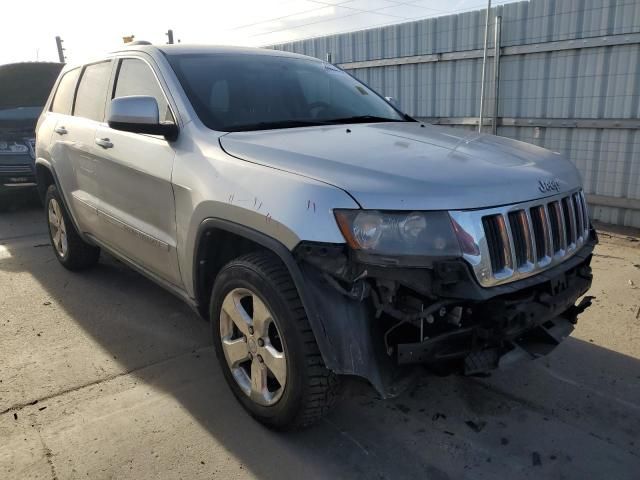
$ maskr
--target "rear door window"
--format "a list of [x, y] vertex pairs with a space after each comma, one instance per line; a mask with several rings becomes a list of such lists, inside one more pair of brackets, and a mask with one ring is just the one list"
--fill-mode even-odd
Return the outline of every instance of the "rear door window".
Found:
[[136, 95], [152, 96], [156, 99], [159, 109], [159, 120], [162, 121], [174, 122], [168, 103], [158, 82], [151, 68], [142, 60], [130, 58], [126, 58], [121, 60], [113, 98]]
[[86, 66], [82, 74], [78, 88], [73, 115], [82, 117], [102, 122], [105, 114], [105, 106], [109, 81], [111, 73], [111, 61], [106, 61]]
[[60, 81], [51, 106], [51, 111], [53, 112], [70, 115], [72, 110], [74, 96], [76, 87], [80, 72], [80, 68], [76, 68], [65, 73]]

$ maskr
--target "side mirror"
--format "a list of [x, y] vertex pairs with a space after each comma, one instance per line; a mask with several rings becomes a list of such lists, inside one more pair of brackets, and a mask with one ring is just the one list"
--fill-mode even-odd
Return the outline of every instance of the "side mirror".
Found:
[[118, 130], [136, 133], [143, 133], [155, 135], [162, 135], [171, 140], [175, 139], [178, 133], [178, 129], [176, 125], [172, 123], [159, 123], [159, 110], [157, 102], [155, 98], [151, 96], [127, 96], [114, 98], [111, 102], [107, 119], [108, 127]]

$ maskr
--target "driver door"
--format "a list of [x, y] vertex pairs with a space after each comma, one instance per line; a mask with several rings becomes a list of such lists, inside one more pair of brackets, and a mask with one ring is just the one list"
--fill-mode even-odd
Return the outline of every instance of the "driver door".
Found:
[[[112, 129], [104, 122], [95, 131], [95, 142], [101, 153], [101, 196], [99, 208], [100, 239], [117, 251], [154, 274], [175, 285], [181, 286], [176, 248], [176, 231], [174, 198], [171, 181], [175, 153], [171, 144], [162, 136], [126, 132]], [[174, 117], [152, 67], [144, 60], [132, 57], [119, 59], [115, 78], [112, 98], [134, 95], [148, 95], [157, 98], [161, 120]]]

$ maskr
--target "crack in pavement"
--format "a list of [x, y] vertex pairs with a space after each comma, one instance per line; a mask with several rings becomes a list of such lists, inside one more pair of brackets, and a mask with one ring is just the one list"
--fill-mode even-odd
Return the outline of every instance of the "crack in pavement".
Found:
[[62, 390], [40, 398], [26, 402], [18, 403], [11, 406], [0, 412], [0, 416], [10, 413], [16, 413], [27, 407], [32, 406], [38, 403], [47, 401], [74, 392], [128, 375], [144, 370], [148, 368], [160, 365], [191, 354], [201, 352], [214, 347], [211, 346], [205, 346], [174, 355], [145, 365], [105, 377], [77, 386]]
[[43, 448], [45, 458], [51, 470], [52, 480], [58, 480], [58, 477], [56, 469], [52, 459], [53, 455], [52, 451], [46, 444], [39, 429], [37, 429], [38, 435]]

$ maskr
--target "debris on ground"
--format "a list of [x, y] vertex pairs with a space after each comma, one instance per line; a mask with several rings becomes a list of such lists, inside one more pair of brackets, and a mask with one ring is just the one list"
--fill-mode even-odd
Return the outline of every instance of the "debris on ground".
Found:
[[475, 432], [478, 433], [486, 426], [486, 422], [482, 421], [476, 422], [469, 420], [464, 422], [466, 423], [465, 424]]
[[532, 465], [535, 466], [541, 466], [542, 464], [541, 457], [539, 453], [537, 452], [533, 452], [532, 455]]

